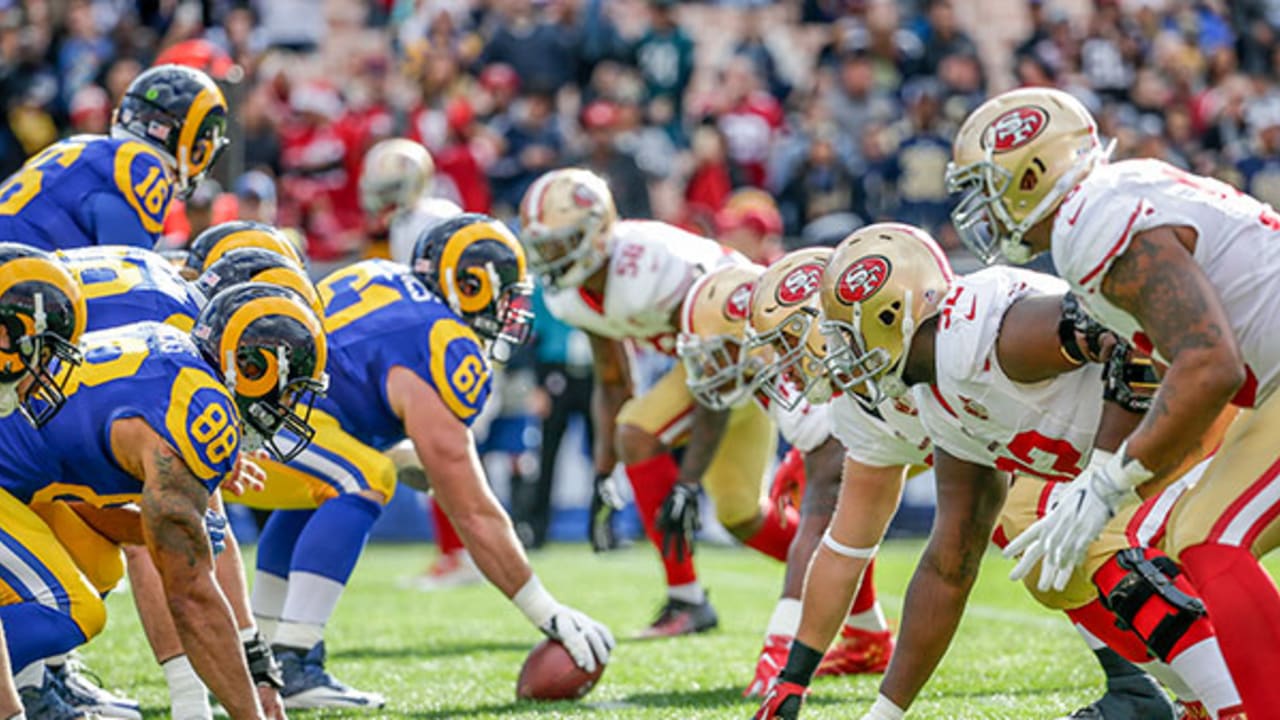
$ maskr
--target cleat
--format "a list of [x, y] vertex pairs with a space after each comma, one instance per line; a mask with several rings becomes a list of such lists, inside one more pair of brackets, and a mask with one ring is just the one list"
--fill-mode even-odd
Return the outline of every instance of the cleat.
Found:
[[886, 669], [894, 649], [894, 644], [891, 632], [887, 630], [876, 632], [846, 626], [842, 628], [840, 636], [824, 657], [816, 673], [816, 677], [883, 673]]
[[701, 604], [689, 603], [669, 597], [665, 604], [652, 624], [637, 635], [635, 639], [651, 639], [706, 632], [718, 626], [718, 618], [714, 609], [706, 598]]
[[79, 661], [73, 657], [64, 664], [56, 667], [49, 667], [49, 683], [65, 703], [83, 712], [105, 718], [113, 718], [121, 720], [142, 720], [140, 705], [136, 700], [115, 694], [103, 688], [103, 681], [90, 671]]
[[786, 663], [791, 643], [793, 638], [786, 635], [768, 635], [756, 666], [754, 678], [743, 692], [743, 698], [758, 698], [763, 697]]
[[1173, 720], [1178, 717], [1173, 704], [1153, 679], [1144, 674], [1109, 679], [1107, 692], [1099, 700], [1058, 720], [1130, 720], [1139, 718], [1143, 720]]
[[26, 720], [87, 720], [94, 717], [68, 704], [60, 695], [55, 687], [56, 682], [46, 668], [42, 686], [20, 688], [19, 693]]
[[1215, 720], [1204, 705], [1197, 701], [1180, 701], [1175, 704], [1176, 715], [1178, 720]]
[[379, 709], [385, 705], [385, 698], [379, 694], [361, 691], [350, 687], [335, 678], [325, 670], [325, 652], [324, 643], [320, 642], [304, 655], [299, 649], [278, 646], [273, 649], [281, 666], [284, 682], [281, 694], [285, 708], [289, 710], [302, 709], [344, 708]]
[[405, 587], [425, 592], [430, 592], [479, 583], [485, 580], [467, 551], [461, 550], [452, 553], [440, 555], [424, 574], [405, 580]]

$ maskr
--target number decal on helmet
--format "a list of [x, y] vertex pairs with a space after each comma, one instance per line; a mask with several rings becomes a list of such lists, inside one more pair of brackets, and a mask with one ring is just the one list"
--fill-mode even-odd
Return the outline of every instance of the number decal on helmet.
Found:
[[1008, 111], [998, 116], [989, 128], [993, 152], [1000, 153], [1011, 151], [1027, 144], [1042, 132], [1048, 126], [1048, 113], [1038, 106], [1021, 106]]
[[865, 301], [876, 293], [885, 283], [891, 269], [891, 262], [883, 255], [874, 255], [862, 259], [852, 264], [844, 271], [839, 279], [836, 290], [837, 297], [843, 302], [850, 305]]
[[824, 266], [816, 263], [808, 263], [798, 266], [793, 270], [778, 284], [775, 294], [778, 301], [785, 305], [792, 305], [800, 302], [812, 296], [819, 287]]

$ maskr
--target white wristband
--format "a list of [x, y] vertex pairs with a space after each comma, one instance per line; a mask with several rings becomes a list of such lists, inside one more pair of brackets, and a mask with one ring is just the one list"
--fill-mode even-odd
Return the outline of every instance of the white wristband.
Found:
[[559, 605], [545, 588], [537, 576], [533, 575], [519, 591], [512, 597], [512, 601], [521, 611], [532, 624], [540, 629], [550, 621]]
[[822, 540], [822, 544], [830, 550], [838, 555], [848, 558], [869, 560], [875, 557], [880, 544], [868, 548], [858, 548], [845, 545], [834, 539], [831, 534], [830, 527], [824, 534]]
[[903, 720], [906, 711], [902, 709], [882, 694], [880, 694], [871, 708], [864, 717], [867, 720]]
[[1133, 489], [1145, 483], [1154, 477], [1154, 473], [1145, 467], [1141, 462], [1127, 456], [1127, 439], [1108, 461], [1106, 467], [1109, 478], [1119, 485], [1126, 489]]

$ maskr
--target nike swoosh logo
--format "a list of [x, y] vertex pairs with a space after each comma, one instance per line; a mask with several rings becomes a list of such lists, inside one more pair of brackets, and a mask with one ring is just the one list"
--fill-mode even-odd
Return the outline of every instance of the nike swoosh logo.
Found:
[[1087, 200], [1082, 200], [1080, 204], [1075, 212], [1067, 221], [1069, 226], [1074, 226], [1076, 223], [1081, 213], [1083, 207]]

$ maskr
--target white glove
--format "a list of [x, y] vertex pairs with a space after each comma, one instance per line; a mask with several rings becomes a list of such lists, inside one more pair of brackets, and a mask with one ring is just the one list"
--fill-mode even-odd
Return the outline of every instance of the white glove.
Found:
[[1025, 550], [1023, 557], [1011, 574], [1011, 578], [1017, 580], [1027, 575], [1038, 560], [1043, 559], [1038, 585], [1039, 591], [1063, 590], [1076, 567], [1083, 559], [1086, 551], [1114, 515], [1141, 500], [1133, 489], [1151, 479], [1154, 475], [1136, 460], [1125, 461], [1126, 446], [1122, 445], [1114, 455], [1093, 458], [1086, 469], [1070, 483], [1046, 515], [1005, 548], [1004, 556], [1013, 557]]
[[589, 673], [606, 664], [616, 643], [608, 628], [581, 612], [558, 602], [545, 590], [537, 577], [533, 576], [512, 599], [531, 622], [547, 636], [562, 643], [580, 668]]

